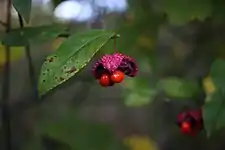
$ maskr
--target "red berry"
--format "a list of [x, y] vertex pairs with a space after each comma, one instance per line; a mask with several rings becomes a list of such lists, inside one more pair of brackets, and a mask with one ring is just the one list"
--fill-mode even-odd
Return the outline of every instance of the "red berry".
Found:
[[188, 134], [192, 131], [191, 126], [189, 122], [182, 122], [181, 126], [180, 127], [182, 133], [187, 134]]
[[99, 84], [105, 87], [108, 86], [110, 86], [110, 82], [111, 83], [109, 75], [105, 74], [103, 74], [100, 79], [99, 82]]
[[111, 80], [115, 83], [119, 83], [123, 81], [124, 77], [124, 73], [120, 71], [115, 71], [111, 76]]

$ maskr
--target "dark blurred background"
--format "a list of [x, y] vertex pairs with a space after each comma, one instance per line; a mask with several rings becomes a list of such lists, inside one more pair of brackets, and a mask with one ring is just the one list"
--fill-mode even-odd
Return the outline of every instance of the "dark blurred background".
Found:
[[[104, 54], [113, 52], [113, 44], [109, 43], [96, 56], [93, 61], [73, 78], [43, 99], [37, 101], [33, 94], [34, 90], [30, 84], [27, 64], [23, 47], [12, 47], [12, 61], [10, 90], [10, 97], [12, 124], [12, 133], [13, 149], [18, 150], [114, 150], [122, 149], [141, 150], [225, 150], [224, 140], [225, 134], [224, 130], [213, 134], [211, 138], [207, 140], [204, 130], [195, 137], [189, 137], [181, 134], [175, 123], [177, 114], [185, 107], [195, 108], [201, 106], [204, 102], [206, 93], [213, 89], [208, 80], [204, 80], [207, 76], [212, 63], [217, 57], [224, 58], [225, 22], [225, 2], [217, 0], [186, 0], [182, 1], [176, 0], [87, 0], [33, 0], [31, 22], [25, 26], [35, 26], [56, 23], [66, 24], [70, 33], [100, 28], [114, 30], [122, 36], [117, 41], [117, 48], [119, 52], [132, 56], [139, 66], [139, 75], [134, 78], [126, 78], [124, 82], [111, 88], [103, 88], [93, 78], [90, 72], [93, 62]], [[50, 42], [37, 45], [31, 45], [32, 56], [37, 78], [44, 58], [56, 49], [65, 38], [59, 37]], [[166, 92], [159, 88], [159, 82], [168, 77], [191, 80], [198, 87], [198, 91], [193, 95], [184, 94], [169, 83], [165, 86], [174, 92]], [[5, 0], [0, 0], [0, 20], [4, 23], [6, 9]], [[19, 27], [17, 13], [12, 8], [12, 20], [14, 28]], [[0, 65], [4, 65], [4, 47], [0, 44]], [[1, 84], [2, 82], [2, 68], [1, 70]], [[2, 25], [0, 29], [5, 30]]]

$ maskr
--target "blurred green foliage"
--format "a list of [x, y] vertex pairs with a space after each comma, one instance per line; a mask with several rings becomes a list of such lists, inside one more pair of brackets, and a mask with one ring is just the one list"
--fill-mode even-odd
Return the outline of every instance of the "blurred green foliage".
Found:
[[[225, 2], [220, 0], [186, 0], [182, 1], [178, 0], [173, 0], [169, 1], [165, 0], [152, 1], [148, 0], [130, 0], [130, 10], [125, 14], [125, 18], [114, 29], [122, 36], [117, 41], [116, 45], [118, 51], [132, 56], [138, 62], [140, 74], [146, 74], [133, 78], [125, 79], [122, 85], [124, 99], [123, 104], [129, 107], [138, 107], [151, 104], [159, 94], [164, 94], [163, 96], [177, 99], [197, 101], [195, 97], [201, 93], [203, 87], [197, 82], [209, 74], [216, 88], [214, 92], [207, 95], [205, 99], [208, 101], [197, 107], [202, 107], [203, 113], [204, 124], [208, 135], [225, 126], [224, 105], [224, 93], [225, 61], [218, 57], [224, 57], [224, 44], [223, 31], [218, 34], [220, 28], [224, 26], [225, 20]], [[57, 141], [65, 143], [73, 150], [82, 149], [100, 149], [104, 150], [119, 149], [123, 148], [114, 136], [109, 126], [90, 123], [77, 118], [75, 111], [68, 111], [64, 116], [57, 120], [51, 120], [51, 117], [39, 120], [35, 129], [37, 133], [36, 137], [28, 145], [28, 150], [32, 149], [29, 146], [38, 148], [42, 146], [41, 138], [43, 135], [48, 136]], [[94, 37], [100, 35], [92, 31], [88, 31], [89, 35], [66, 39], [56, 49], [53, 53], [60, 57], [60, 65], [56, 67], [48, 65], [46, 68], [52, 71], [55, 76], [61, 67], [67, 63], [71, 57], [75, 59], [69, 63], [75, 65], [77, 71], [70, 76], [66, 76], [65, 80], [69, 79], [81, 70], [92, 58], [97, 51], [108, 42], [108, 44], [99, 52], [102, 54], [113, 52], [112, 42], [108, 41], [112, 35], [112, 32], [105, 31], [103, 39], [95, 39]], [[25, 46], [29, 44], [41, 44], [46, 41], [57, 40], [57, 36], [68, 28], [68, 25], [59, 25], [53, 24], [49, 26], [26, 27], [23, 29], [14, 29], [2, 39], [3, 44], [14, 46]], [[16, 9], [28, 23], [31, 10], [31, 0], [22, 1], [14, 0], [13, 3]], [[191, 40], [187, 37], [177, 36], [176, 38], [168, 33], [167, 29], [175, 30], [176, 33], [182, 33], [184, 28], [188, 27], [188, 34], [191, 34], [190, 26], [200, 31], [194, 35], [195, 38]], [[44, 93], [63, 82], [54, 83], [50, 82], [48, 88], [43, 89]], [[167, 36], [167, 40], [162, 42], [163, 47], [157, 47], [160, 42], [162, 33]], [[163, 50], [165, 47], [175, 43], [176, 48]], [[52, 81], [53, 76], [45, 76], [42, 80]], [[202, 63], [202, 68], [196, 68], [200, 64], [195, 62], [195, 59]], [[88, 39], [89, 43], [83, 43], [79, 41]], [[195, 45], [187, 44], [190, 40]], [[179, 42], [174, 42], [173, 39], [179, 39]], [[201, 72], [201, 75], [192, 75], [196, 73]], [[181, 47], [186, 44], [188, 49]], [[205, 67], [206, 71], [198, 71], [200, 70]], [[39, 86], [45, 86], [42, 81]], [[90, 48], [90, 45], [94, 45], [94, 47]], [[60, 51], [64, 53], [59, 54]], [[73, 53], [72, 57], [70, 51]], [[41, 76], [43, 75], [43, 68]], [[77, 31], [74, 35], [78, 34]]]
[[225, 126], [224, 116], [225, 112], [224, 111], [225, 104], [224, 95], [225, 97], [224, 77], [225, 61], [221, 59], [217, 59], [212, 65], [211, 68], [210, 75], [214, 84], [216, 88], [216, 91], [215, 91], [207, 97], [207, 101], [203, 107], [203, 115], [204, 119], [205, 127], [207, 131], [208, 136], [214, 131], [220, 129]]
[[158, 88], [164, 91], [167, 95], [171, 97], [184, 98], [192, 97], [197, 93], [199, 92], [199, 87], [197, 83], [196, 82], [186, 81], [185, 80], [174, 77], [168, 77], [168, 78], [160, 80], [158, 84]]
[[131, 107], [138, 107], [143, 106], [148, 104], [152, 101], [153, 101], [157, 93], [156, 89], [154, 85], [155, 85], [153, 82], [151, 86], [151, 83], [147, 82], [146, 81], [143, 77], [137, 77], [133, 80], [134, 79], [127, 79], [123, 85], [124, 87], [124, 102], [126, 106]]
[[72, 150], [81, 149], [88, 149], [101, 150], [110, 149], [108, 150], [117, 149], [125, 149], [125, 147], [116, 139], [114, 134], [113, 132], [107, 125], [90, 122], [84, 121], [80, 119], [76, 116], [76, 111], [72, 111], [68, 110], [66, 113], [64, 110], [64, 114], [63, 116], [61, 115], [57, 120], [47, 118], [43, 120], [39, 120], [39, 122], [36, 127], [36, 133], [40, 135], [44, 135], [51, 138], [69, 145]]
[[6, 35], [4, 37], [2, 40], [2, 41], [5, 45], [16, 46], [22, 46], [32, 44], [30, 45], [43, 43], [49, 41], [50, 41], [56, 37], [60, 34], [64, 32], [66, 28], [66, 26], [59, 25], [55, 24], [51, 24], [53, 25], [48, 25], [32, 27], [28, 27], [21, 29], [13, 29]]
[[203, 21], [208, 17], [212, 15], [212, 9], [211, 0], [204, 0], [204, 2], [201, 0], [186, 0], [182, 1], [176, 0], [172, 0], [170, 1], [159, 1], [159, 4], [158, 4], [162, 12], [165, 12], [168, 16], [169, 20], [171, 24], [179, 25], [183, 25], [187, 23], [191, 20], [197, 19]]

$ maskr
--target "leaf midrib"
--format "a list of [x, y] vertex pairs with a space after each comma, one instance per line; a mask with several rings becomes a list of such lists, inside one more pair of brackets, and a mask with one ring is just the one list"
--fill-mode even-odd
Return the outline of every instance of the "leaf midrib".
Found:
[[[52, 67], [53, 68], [57, 68], [63, 66], [63, 64], [64, 64], [71, 58], [79, 52], [80, 52], [81, 48], [82, 49], [92, 41], [99, 38], [105, 34], [106, 36], [105, 32], [103, 35], [99, 36], [99, 35], [92, 38], [86, 42], [81, 46], [79, 47], [77, 51], [71, 51], [71, 52], [68, 56], [64, 61], [61, 61], [63, 62], [59, 64]], [[60, 47], [64, 46], [62, 44], [59, 48], [60, 50]], [[54, 55], [57, 55], [57, 51], [56, 54]]]

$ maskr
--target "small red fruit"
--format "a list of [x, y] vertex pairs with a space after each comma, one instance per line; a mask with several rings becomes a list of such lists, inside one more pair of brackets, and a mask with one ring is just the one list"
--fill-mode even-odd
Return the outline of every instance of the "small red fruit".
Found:
[[99, 84], [105, 87], [108, 86], [110, 86], [110, 81], [111, 83], [109, 75], [105, 74], [103, 74], [100, 79], [99, 82]]
[[124, 77], [124, 73], [120, 71], [119, 72], [118, 70], [114, 72], [111, 76], [111, 78], [112, 82], [117, 83], [121, 83], [123, 81]]
[[186, 134], [191, 132], [191, 126], [189, 122], [183, 122], [181, 125], [180, 129], [182, 133]]

